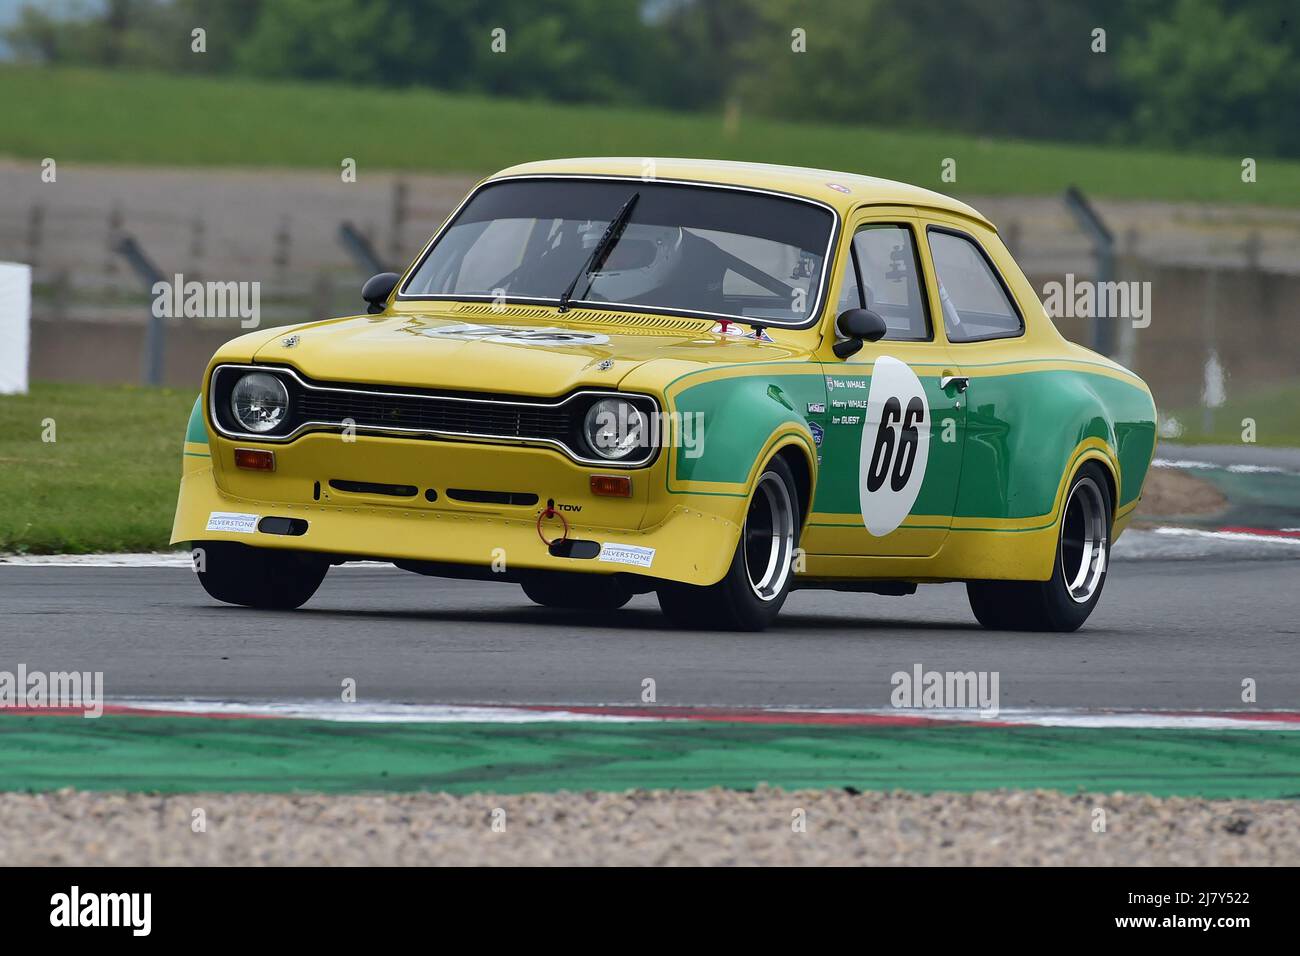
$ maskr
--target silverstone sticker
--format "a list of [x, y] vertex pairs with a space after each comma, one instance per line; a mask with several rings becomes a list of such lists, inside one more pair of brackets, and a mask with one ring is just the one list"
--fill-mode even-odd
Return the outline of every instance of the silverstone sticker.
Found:
[[875, 361], [870, 380], [866, 413], [863, 419], [859, 472], [860, 506], [865, 526], [872, 536], [884, 536], [897, 529], [914, 505], [923, 482], [928, 458], [931, 417], [922, 383], [910, 367], [891, 356], [882, 356]]
[[815, 422], [809, 422], [808, 424], [816, 446], [820, 446], [824, 439], [824, 430], [822, 426]]
[[602, 345], [609, 342], [608, 336], [599, 333], [555, 327], [528, 327], [493, 325], [481, 325], [470, 323], [459, 323], [423, 329], [419, 334], [436, 339], [453, 339], [471, 341], [485, 341], [503, 344], [529, 345], [549, 347]]
[[260, 516], [251, 514], [224, 512], [211, 512], [205, 530], [230, 533], [255, 533]]
[[608, 542], [602, 544], [598, 560], [604, 562], [624, 564], [646, 568], [651, 567], [656, 549], [639, 546]]

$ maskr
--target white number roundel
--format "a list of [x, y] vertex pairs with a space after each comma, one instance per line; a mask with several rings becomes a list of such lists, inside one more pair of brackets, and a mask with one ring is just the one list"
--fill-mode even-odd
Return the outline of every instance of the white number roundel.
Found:
[[431, 327], [419, 333], [428, 337], [486, 341], [504, 344], [518, 344], [554, 347], [563, 346], [601, 345], [610, 342], [605, 334], [555, 327], [527, 327], [460, 323]]
[[908, 365], [890, 356], [882, 356], [875, 361], [869, 387], [867, 413], [863, 423], [859, 475], [860, 506], [865, 526], [872, 536], [884, 536], [896, 530], [913, 507], [924, 479], [928, 457], [931, 417], [923, 387], [917, 376]]

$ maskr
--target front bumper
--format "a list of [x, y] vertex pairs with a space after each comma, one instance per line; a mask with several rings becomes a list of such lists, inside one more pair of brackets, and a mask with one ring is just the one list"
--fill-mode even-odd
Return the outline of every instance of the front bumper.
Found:
[[[498, 510], [447, 503], [442, 507], [406, 506], [362, 500], [320, 502], [249, 497], [222, 490], [213, 471], [222, 467], [220, 456], [234, 453], [219, 442], [212, 445], [214, 459], [187, 458], [172, 535], [172, 543], [221, 540], [261, 547], [317, 552], [350, 559], [449, 563], [480, 568], [535, 569], [601, 574], [632, 573], [650, 578], [702, 585], [716, 583], [726, 572], [739, 539], [740, 526], [715, 512], [695, 508], [690, 495], [670, 504], [655, 525], [641, 528], [602, 527], [582, 521], [582, 512], [568, 515], [568, 538], [654, 550], [648, 566], [630, 563], [611, 547], [605, 555], [587, 558], [554, 556], [538, 535], [537, 518], [546, 505]], [[221, 512], [305, 520], [306, 533], [289, 535], [250, 531], [208, 531], [210, 515]], [[560, 525], [549, 521], [543, 530], [553, 539]], [[241, 490], [250, 484], [240, 476]]]

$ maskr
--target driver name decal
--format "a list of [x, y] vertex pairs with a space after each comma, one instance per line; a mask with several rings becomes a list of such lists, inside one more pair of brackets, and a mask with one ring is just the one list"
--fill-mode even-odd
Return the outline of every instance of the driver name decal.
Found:
[[859, 491], [861, 512], [866, 529], [874, 536], [881, 537], [897, 529], [914, 505], [923, 482], [928, 458], [930, 434], [930, 412], [921, 381], [908, 365], [890, 356], [882, 356], [874, 362], [863, 425], [859, 470]]

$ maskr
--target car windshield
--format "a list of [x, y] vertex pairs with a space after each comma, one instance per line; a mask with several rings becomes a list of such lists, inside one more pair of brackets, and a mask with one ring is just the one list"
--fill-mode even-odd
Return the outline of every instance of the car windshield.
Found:
[[[403, 296], [557, 303], [576, 278], [571, 304], [621, 306], [645, 310], [706, 315], [768, 325], [798, 325], [813, 316], [820, 302], [827, 254], [833, 236], [834, 216], [826, 207], [803, 200], [747, 190], [629, 180], [523, 179], [489, 183], [475, 192], [430, 249], [402, 290]], [[612, 220], [635, 195], [629, 218], [599, 271], [584, 276], [594, 250]]]

